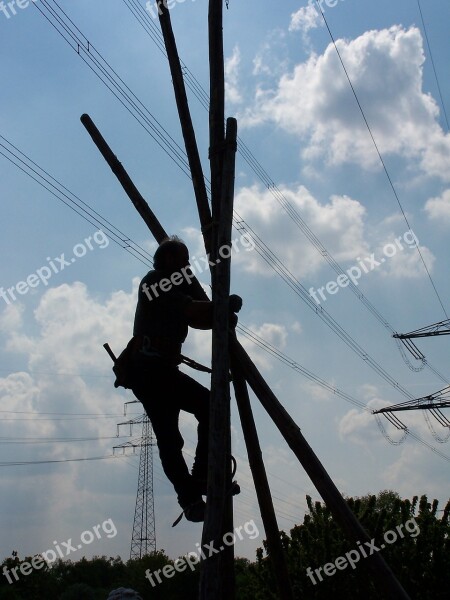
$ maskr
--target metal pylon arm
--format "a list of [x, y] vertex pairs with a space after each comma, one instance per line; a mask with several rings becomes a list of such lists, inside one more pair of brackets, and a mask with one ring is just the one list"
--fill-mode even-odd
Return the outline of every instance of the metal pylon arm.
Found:
[[412, 410], [430, 410], [450, 407], [450, 386], [448, 386], [435, 393], [416, 399], [395, 405], [383, 408], [373, 412], [373, 414], [377, 414], [394, 412]]
[[405, 334], [401, 334], [395, 333], [392, 337], [403, 340], [416, 338], [437, 336], [442, 335], [450, 335], [450, 319], [448, 319], [443, 321], [421, 328]]

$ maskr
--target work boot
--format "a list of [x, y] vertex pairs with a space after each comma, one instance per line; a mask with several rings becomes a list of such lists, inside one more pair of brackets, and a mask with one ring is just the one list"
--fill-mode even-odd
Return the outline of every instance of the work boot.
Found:
[[207, 464], [202, 463], [197, 462], [199, 461], [194, 461], [194, 464], [192, 468], [191, 475], [197, 490], [202, 496], [207, 494]]
[[187, 520], [193, 522], [200, 522], [204, 521], [205, 515], [206, 505], [204, 501], [200, 498], [192, 503], [185, 507], [184, 508], [184, 514]]

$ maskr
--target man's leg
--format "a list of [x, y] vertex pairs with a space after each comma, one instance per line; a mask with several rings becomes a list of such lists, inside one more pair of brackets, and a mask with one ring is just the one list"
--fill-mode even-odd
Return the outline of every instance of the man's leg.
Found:
[[[177, 392], [179, 397], [179, 406], [181, 410], [188, 412], [194, 415], [198, 422], [197, 433], [198, 431], [198, 440], [192, 474], [195, 479], [206, 484], [208, 459], [209, 423], [209, 402], [210, 394], [209, 390], [193, 379], [182, 372], [178, 372], [176, 383]], [[207, 493], [203, 489], [202, 493]]]
[[173, 485], [177, 494], [180, 505], [184, 507], [199, 499], [200, 495], [188, 469], [182, 453], [184, 442], [179, 430], [178, 420], [180, 409], [180, 390], [177, 384], [179, 371], [175, 368], [171, 368], [158, 361], [153, 364], [149, 363], [135, 369], [133, 391], [135, 395], [142, 403], [151, 422], [156, 438], [163, 470]]

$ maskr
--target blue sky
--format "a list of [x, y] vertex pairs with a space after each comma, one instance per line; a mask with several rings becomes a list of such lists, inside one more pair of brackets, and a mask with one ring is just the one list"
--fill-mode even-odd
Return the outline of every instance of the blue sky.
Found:
[[[409, 435], [402, 445], [391, 445], [379, 430], [375, 418], [360, 406], [372, 408], [405, 401], [405, 396], [382, 378], [318, 317], [322, 308], [406, 392], [417, 398], [445, 387], [449, 371], [447, 338], [427, 339], [417, 344], [441, 378], [426, 368], [416, 373], [407, 367], [389, 333], [349, 288], [330, 285], [338, 279], [324, 256], [305, 236], [303, 222], [343, 269], [361, 269], [357, 287], [395, 331], [407, 331], [444, 319], [449, 308], [448, 239], [450, 227], [450, 136], [416, 1], [346, 0], [321, 5], [408, 223], [404, 218], [323, 21], [311, 3], [288, 0], [279, 6], [249, 0], [244, 4], [232, 0], [224, 15], [228, 115], [238, 117], [240, 136], [275, 184], [268, 188], [239, 153], [237, 162], [236, 211], [307, 291], [330, 288], [315, 306], [302, 300], [256, 252], [244, 249], [234, 255], [233, 290], [244, 298], [241, 322], [322, 380], [357, 400], [357, 407], [282, 364], [243, 337], [243, 343], [344, 494], [359, 495], [392, 488], [405, 497], [425, 493], [444, 502], [448, 499], [449, 446], [435, 440], [421, 413], [401, 415], [411, 432], [426, 444]], [[114, 388], [109, 359], [101, 346], [107, 340], [118, 353], [130, 337], [138, 283], [148, 267], [117, 244], [109, 231], [82, 218], [0, 155], [2, 286], [5, 291], [40, 271], [29, 287], [0, 298], [1, 500], [2, 557], [17, 549], [21, 557], [43, 551], [111, 518], [119, 534], [84, 547], [82, 553], [128, 556], [137, 482], [138, 457], [13, 466], [11, 462], [77, 459], [111, 455], [124, 403], [134, 398]], [[49, 14], [45, 3], [37, 2], [7, 15], [0, 11], [1, 85], [0, 143], [11, 150], [4, 137], [141, 248], [151, 255], [156, 245], [78, 120], [82, 113], [90, 114], [167, 230], [182, 235], [197, 258], [202, 252], [190, 180], [88, 67], [41, 13]], [[58, 3], [90, 43], [91, 57], [97, 50], [173, 139], [182, 147], [167, 61], [122, 0], [95, 3], [80, 0]], [[306, 493], [319, 498], [311, 483], [255, 399], [254, 408], [281, 529], [287, 530], [303, 519]], [[181, 58], [204, 89], [208, 89], [207, 38], [207, 1], [175, 2], [171, 13]], [[174, 558], [195, 549], [201, 535], [201, 527], [186, 523], [170, 528], [179, 508], [155, 453], [155, 507], [158, 546]], [[236, 500], [236, 526], [254, 519], [262, 535], [239, 543], [236, 553], [251, 558], [264, 537], [239, 423], [233, 407], [233, 441], [242, 493]], [[450, 112], [448, 2], [437, 0], [421, 4], [444, 105]], [[207, 112], [191, 93], [190, 101], [205, 172], [208, 168]], [[185, 352], [199, 361], [209, 362], [209, 334], [191, 332]], [[191, 418], [182, 419], [188, 461], [194, 450], [195, 427]], [[413, 230], [443, 305], [443, 309], [411, 241]], [[445, 430], [436, 424], [436, 435], [445, 437]], [[297, 222], [281, 206], [287, 202]], [[401, 434], [387, 429], [394, 441]]]

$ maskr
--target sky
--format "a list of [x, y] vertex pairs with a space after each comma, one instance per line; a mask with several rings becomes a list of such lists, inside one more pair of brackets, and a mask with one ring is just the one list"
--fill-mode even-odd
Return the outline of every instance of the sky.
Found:
[[[444, 505], [449, 496], [450, 445], [443, 443], [449, 431], [433, 420], [430, 427], [421, 411], [398, 414], [409, 435], [383, 421], [384, 434], [370, 411], [436, 392], [448, 384], [448, 338], [418, 340], [428, 366], [412, 359], [410, 369], [391, 336], [446, 319], [449, 311], [448, 238], [450, 231], [450, 98], [448, 24], [450, 13], [448, 1], [332, 0], [321, 2], [323, 17], [312, 2], [288, 0], [282, 3], [230, 0], [224, 19], [226, 70], [226, 114], [237, 118], [240, 138], [237, 160], [232, 291], [245, 299], [239, 323], [288, 357], [292, 369], [239, 332], [243, 344], [344, 495], [359, 496], [391, 488], [405, 498], [424, 494]], [[143, 413], [135, 403], [124, 418], [124, 403], [134, 399], [130, 391], [114, 389], [111, 362], [101, 345], [107, 341], [118, 355], [131, 336], [139, 281], [150, 267], [155, 243], [78, 118], [88, 112], [168, 232], [182, 236], [201, 267], [202, 245], [191, 182], [185, 171], [183, 145], [167, 62], [157, 43], [158, 21], [140, 0], [36, 2], [0, 5], [0, 136], [1, 253], [0, 344], [0, 516], [2, 560], [16, 550], [21, 558], [53, 549], [58, 542], [85, 540], [67, 558], [98, 555], [129, 557], [139, 464], [139, 453], [112, 456], [114, 446], [140, 436], [139, 428], [117, 430], [117, 424]], [[206, 0], [172, 2], [171, 15], [180, 55], [189, 76], [189, 100], [204, 169], [208, 177], [208, 69]], [[304, 518], [307, 494], [319, 501], [319, 494], [256, 398], [251, 398], [280, 527], [287, 532]], [[175, 528], [170, 527], [180, 510], [154, 451], [154, 493], [157, 546], [173, 558], [195, 551], [201, 539], [201, 526], [183, 521]], [[242, 494], [235, 499], [235, 526], [254, 522], [259, 533], [237, 541], [236, 554], [252, 559], [265, 537], [235, 405], [232, 398], [232, 437]], [[206, 365], [210, 360], [210, 333], [191, 330], [183, 352]], [[187, 463], [192, 463], [196, 432], [192, 416], [181, 417]], [[127, 87], [127, 100], [114, 89], [111, 68]], [[57, 31], [69, 22], [78, 39]], [[208, 290], [209, 273], [199, 268], [199, 278]], [[95, 540], [85, 532], [104, 524]], [[95, 75], [100, 69], [111, 90]], [[207, 386], [208, 377], [192, 374]]]

